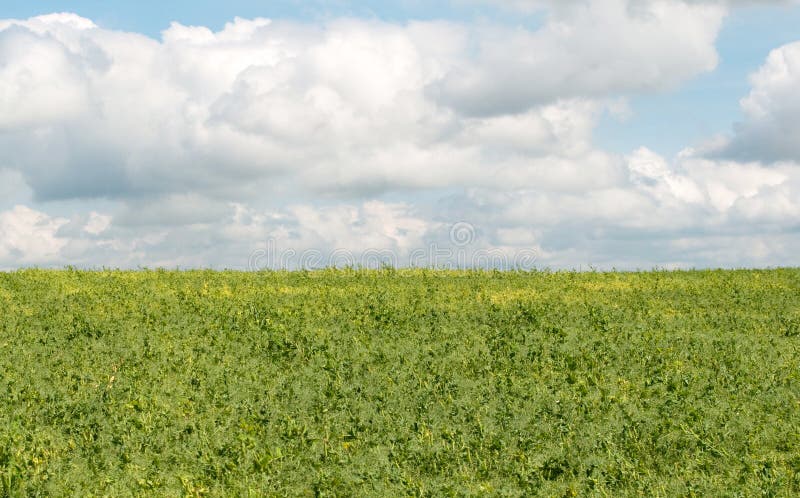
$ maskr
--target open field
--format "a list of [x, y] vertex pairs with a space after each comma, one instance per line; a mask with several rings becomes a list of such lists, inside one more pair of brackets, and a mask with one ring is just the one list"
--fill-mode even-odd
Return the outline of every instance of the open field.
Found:
[[34, 270], [0, 274], [0, 496], [262, 496], [538, 495], [549, 496], [788, 496], [800, 493], [800, 269], [777, 270], [622, 273], [495, 273], [410, 270], [236, 273], [203, 271], [82, 272]]

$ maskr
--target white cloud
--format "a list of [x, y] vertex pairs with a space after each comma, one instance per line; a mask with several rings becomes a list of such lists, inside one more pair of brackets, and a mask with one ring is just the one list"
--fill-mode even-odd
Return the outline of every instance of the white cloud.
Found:
[[89, 213], [89, 218], [86, 224], [83, 228], [83, 231], [91, 235], [98, 235], [106, 231], [110, 227], [112, 220], [112, 216], [104, 215], [93, 211]]
[[[476, 227], [475, 249], [495, 247], [506, 255], [525, 248], [537, 250], [541, 265], [574, 266], [582, 262], [621, 267], [714, 264], [713, 251], [723, 254], [718, 264], [736, 264], [731, 242], [747, 245], [750, 255], [737, 261], [765, 264], [793, 261], [800, 175], [794, 153], [796, 54], [792, 45], [777, 50], [753, 79], [753, 93], [743, 102], [749, 121], [730, 145], [747, 144], [752, 158], [712, 159], [688, 150], [672, 161], [642, 147], [623, 157], [596, 146], [592, 135], [603, 114], [625, 115], [626, 94], [665, 90], [716, 66], [714, 41], [726, 11], [724, 2], [590, 0], [560, 4], [537, 31], [501, 25], [418, 22], [398, 24], [350, 19], [311, 24], [261, 19], [234, 19], [222, 31], [172, 24], [158, 41], [137, 34], [107, 30], [73, 14], [58, 14], [21, 21], [0, 21], [0, 169], [0, 184], [15, 181], [0, 194], [38, 209], [19, 206], [0, 214], [0, 264], [142, 265], [246, 267], [250, 253], [271, 238], [294, 250], [390, 249], [401, 259], [434, 243], [449, 244], [449, 225], [462, 220]], [[764, 152], [775, 148], [754, 130], [774, 130], [786, 144], [781, 163], [769, 165]], [[71, 215], [52, 216], [60, 207]]]
[[[80, 66], [81, 61], [58, 41], [22, 26], [12, 25], [0, 31], [0, 60], [4, 61], [0, 67], [0, 130], [11, 130], [44, 124], [49, 125], [63, 123], [75, 117], [88, 106], [89, 96], [86, 76]], [[19, 57], [22, 52], [25, 56]]]
[[[718, 8], [663, 4], [644, 20], [627, 13], [618, 0], [597, 0], [589, 6], [534, 31], [498, 26], [472, 26], [438, 22], [414, 22], [402, 25], [373, 21], [335, 20], [321, 26], [281, 21], [235, 19], [219, 32], [172, 23], [159, 42], [134, 34], [105, 30], [75, 15], [59, 14], [0, 24], [0, 48], [5, 62], [0, 73], [4, 99], [0, 99], [0, 161], [20, 170], [38, 199], [151, 197], [187, 193], [236, 202], [272, 191], [278, 183], [303, 191], [320, 189], [359, 195], [407, 188], [436, 188], [455, 183], [482, 183], [487, 171], [497, 168], [497, 155], [546, 155], [550, 164], [579, 160], [589, 152], [590, 134], [606, 96], [672, 85], [714, 66], [716, 55], [713, 44], [723, 12]], [[489, 117], [468, 117], [477, 112]]]
[[699, 186], [692, 178], [679, 174], [671, 169], [666, 160], [646, 148], [640, 148], [632, 153], [628, 160], [628, 167], [631, 179], [635, 185], [655, 198], [663, 202], [677, 201], [682, 203], [697, 204], [704, 202], [704, 196]]
[[715, 68], [718, 58], [713, 44], [726, 11], [720, 4], [687, 4], [677, 1], [658, 1], [630, 4], [623, 0], [595, 0], [573, 4], [551, 17], [539, 31], [490, 27], [480, 30], [474, 43], [478, 54], [476, 58], [455, 68], [431, 90], [439, 99], [466, 113], [480, 115], [516, 112], [536, 104], [570, 96], [603, 97], [638, 91], [651, 91], [671, 88], [690, 77]]
[[742, 160], [783, 161], [791, 161], [800, 162], [800, 94], [797, 90], [800, 86], [800, 41], [774, 49], [769, 55], [764, 65], [750, 77], [752, 88], [750, 94], [740, 102], [746, 119], [736, 127], [735, 133], [730, 142], [718, 147], [717, 154]]
[[62, 218], [53, 218], [45, 214], [21, 205], [15, 207], [11, 210], [0, 212], [0, 265], [27, 264], [47, 263], [57, 259], [61, 250], [66, 246], [67, 241], [57, 236], [58, 229], [69, 221]]

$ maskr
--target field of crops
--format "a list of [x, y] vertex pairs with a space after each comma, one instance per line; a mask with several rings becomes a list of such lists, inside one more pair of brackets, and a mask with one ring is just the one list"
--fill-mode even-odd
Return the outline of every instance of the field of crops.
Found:
[[342, 496], [533, 496], [713, 496], [788, 496], [800, 493], [800, 270], [617, 273], [383, 271], [330, 270], [313, 272], [24, 271], [0, 274], [0, 496]]

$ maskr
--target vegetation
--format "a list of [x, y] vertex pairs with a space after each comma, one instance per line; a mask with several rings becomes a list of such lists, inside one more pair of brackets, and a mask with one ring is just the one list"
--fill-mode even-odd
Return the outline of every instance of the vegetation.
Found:
[[454, 272], [385, 269], [378, 271], [329, 270], [313, 272], [27, 271], [0, 274], [0, 496], [402, 496], [686, 496], [791, 496], [800, 492], [800, 270], [615, 273], [534, 272], [530, 273]]

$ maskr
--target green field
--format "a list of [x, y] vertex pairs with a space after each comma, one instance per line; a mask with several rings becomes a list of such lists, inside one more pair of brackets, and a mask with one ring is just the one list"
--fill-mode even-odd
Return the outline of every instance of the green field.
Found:
[[615, 273], [536, 272], [530, 273], [454, 272], [388, 269], [377, 271], [328, 270], [315, 272], [23, 271], [0, 274], [0, 496], [708, 496], [788, 496], [800, 494], [800, 270]]

